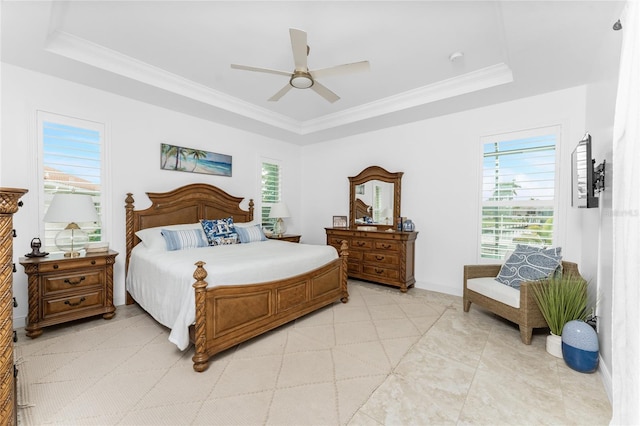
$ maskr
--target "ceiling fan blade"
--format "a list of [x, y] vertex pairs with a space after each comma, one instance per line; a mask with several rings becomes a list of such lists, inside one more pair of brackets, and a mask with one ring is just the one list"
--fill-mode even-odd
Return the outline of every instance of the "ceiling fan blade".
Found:
[[296, 70], [304, 71], [308, 71], [307, 58], [307, 33], [301, 30], [290, 28], [290, 35], [295, 67]]
[[278, 75], [282, 75], [290, 77], [292, 73], [283, 71], [264, 68], [255, 67], [235, 64], [231, 64], [231, 68], [250, 71], [266, 73], [274, 74]]
[[323, 78], [329, 76], [343, 75], [351, 73], [367, 71], [370, 69], [368, 60], [359, 62], [344, 64], [326, 68], [310, 71], [311, 75], [315, 78]]
[[340, 99], [341, 98], [329, 89], [317, 81], [313, 81], [315, 82], [311, 88], [317, 93], [327, 100], [328, 102], [333, 103]]
[[289, 91], [292, 87], [290, 84], [287, 84], [275, 94], [270, 98], [269, 97], [268, 101], [277, 101]]

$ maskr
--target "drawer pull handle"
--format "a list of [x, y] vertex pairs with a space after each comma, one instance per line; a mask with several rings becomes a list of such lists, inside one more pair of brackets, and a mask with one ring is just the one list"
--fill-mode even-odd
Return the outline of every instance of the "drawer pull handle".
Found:
[[390, 249], [392, 246], [389, 244], [382, 244], [382, 248], [385, 249]]
[[93, 259], [91, 262], [91, 265], [95, 265], [96, 263], [95, 259], [94, 261]]
[[64, 282], [71, 285], [76, 285], [80, 283], [85, 280], [85, 276], [81, 276], [78, 280], [74, 281], [73, 281], [69, 279], [65, 279]]
[[77, 303], [72, 303], [68, 300], [65, 301], [64, 304], [74, 307], [72, 306], [78, 306], [87, 299], [84, 298], [86, 297], [82, 297]]
[[356, 244], [356, 245], [361, 247], [365, 245], [366, 243], [361, 241], [357, 241]]
[[384, 270], [379, 268], [375, 268], [375, 272], [378, 274], [382, 274], [384, 271]]
[[377, 255], [375, 256], [376, 260], [380, 261], [384, 260], [385, 257], [383, 256]]
[[53, 269], [57, 269], [60, 267], [56, 264], [54, 264], [53, 267]]

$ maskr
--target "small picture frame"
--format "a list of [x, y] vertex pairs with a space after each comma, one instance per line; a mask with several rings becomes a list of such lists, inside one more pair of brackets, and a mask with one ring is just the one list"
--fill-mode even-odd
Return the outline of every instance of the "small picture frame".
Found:
[[346, 228], [347, 226], [347, 216], [333, 216], [333, 227], [336, 228]]

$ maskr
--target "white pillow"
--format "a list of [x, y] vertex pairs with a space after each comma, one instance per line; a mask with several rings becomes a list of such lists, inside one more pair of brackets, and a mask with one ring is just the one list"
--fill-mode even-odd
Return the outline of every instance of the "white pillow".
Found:
[[234, 222], [234, 226], [237, 228], [250, 228], [257, 225], [261, 225], [261, 221], [260, 223], [258, 220], [254, 220], [250, 222], [243, 222], [237, 223], [239, 222]]
[[199, 222], [192, 224], [186, 224], [163, 226], [143, 229], [136, 232], [135, 234], [142, 242], [147, 249], [152, 250], [167, 251], [167, 246], [164, 238], [161, 232], [162, 229], [173, 230], [180, 230], [199, 229], [206, 240], [206, 236]]

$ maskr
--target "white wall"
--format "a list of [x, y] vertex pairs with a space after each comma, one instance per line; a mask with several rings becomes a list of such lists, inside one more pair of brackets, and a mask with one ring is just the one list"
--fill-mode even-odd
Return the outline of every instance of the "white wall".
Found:
[[559, 245], [563, 246], [563, 259], [580, 263], [582, 258], [581, 219], [578, 210], [571, 207], [571, 153], [585, 132], [585, 109], [586, 89], [582, 86], [543, 95], [413, 123], [303, 148], [302, 197], [304, 224], [302, 230], [308, 242], [325, 243], [324, 227], [331, 226], [332, 215], [348, 215], [348, 176], [353, 176], [369, 165], [378, 165], [392, 172], [404, 171], [402, 183], [402, 215], [413, 219], [419, 232], [416, 244], [416, 287], [462, 295], [462, 265], [478, 263], [479, 191], [479, 168], [481, 164], [480, 136], [552, 125], [562, 126], [558, 153], [560, 165], [559, 215], [556, 224]]
[[[107, 173], [106, 192], [111, 205], [105, 210], [108, 214], [104, 226], [111, 248], [119, 252], [114, 271], [114, 300], [116, 305], [124, 303], [125, 210], [124, 201], [127, 192], [133, 193], [137, 209], [149, 206], [144, 192], [163, 192], [187, 183], [204, 182], [219, 186], [233, 195], [253, 198], [259, 207], [259, 163], [262, 156], [281, 160], [286, 178], [282, 193], [292, 214], [288, 230], [298, 232], [302, 215], [298, 197], [301, 190], [300, 180], [299, 147], [146, 104], [2, 63], [2, 136], [0, 149], [3, 155], [0, 165], [0, 186], [26, 188], [30, 191], [24, 198], [24, 206], [14, 217], [14, 224], [19, 236], [14, 241], [14, 261], [30, 251], [30, 240], [39, 235], [39, 225], [43, 212], [38, 211], [39, 197], [36, 120], [36, 110], [43, 110], [106, 123], [106, 148], [111, 159]], [[233, 156], [233, 177], [225, 177], [160, 170], [160, 142], [227, 154]], [[20, 304], [13, 313], [17, 326], [23, 325], [27, 312], [27, 281], [22, 267], [18, 264], [18, 272], [14, 276], [14, 293]]]

